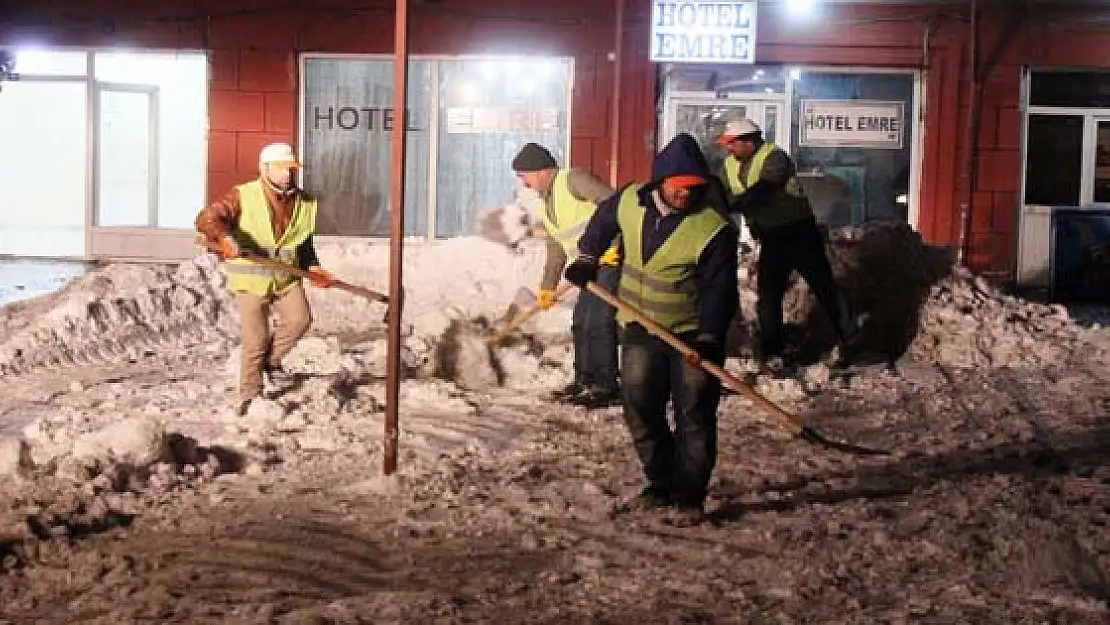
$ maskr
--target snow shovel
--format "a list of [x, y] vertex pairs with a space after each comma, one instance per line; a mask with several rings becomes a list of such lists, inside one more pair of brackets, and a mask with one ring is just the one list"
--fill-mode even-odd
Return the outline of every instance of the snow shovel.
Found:
[[[544, 310], [538, 304], [534, 304], [518, 314], [509, 321], [507, 325], [497, 331], [486, 339], [487, 345], [493, 345], [517, 329], [536, 315]], [[555, 300], [557, 301], [568, 291], [574, 286], [568, 282], [563, 282], [557, 288], [555, 294]]]
[[[294, 275], [303, 278], [309, 278], [310, 272], [289, 264], [263, 256], [245, 254], [240, 257], [262, 267]], [[331, 286], [370, 300], [384, 303], [388, 303], [390, 299], [387, 295], [337, 279]], [[204, 237], [197, 237], [196, 242], [210, 252], [216, 253], [217, 251]]]
[[842, 442], [829, 440], [731, 374], [715, 363], [699, 359], [696, 351], [631, 305], [611, 293], [595, 282], [588, 282], [586, 289], [604, 301], [630, 316], [651, 334], [667, 343], [682, 355], [688, 361], [697, 363], [699, 367], [718, 378], [728, 388], [742, 395], [758, 407], [780, 418], [794, 435], [810, 443], [834, 450], [856, 455], [890, 455], [889, 451], [868, 448]]

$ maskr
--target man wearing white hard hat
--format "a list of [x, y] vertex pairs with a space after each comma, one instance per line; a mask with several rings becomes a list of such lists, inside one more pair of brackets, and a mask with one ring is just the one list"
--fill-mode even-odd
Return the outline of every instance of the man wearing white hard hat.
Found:
[[[264, 372], [273, 380], [282, 373], [281, 361], [307, 331], [313, 319], [300, 277], [253, 264], [246, 256], [266, 256], [309, 271], [309, 283], [321, 288], [330, 287], [337, 279], [320, 265], [312, 239], [316, 221], [317, 202], [294, 184], [294, 173], [300, 166], [292, 147], [284, 143], [273, 143], [262, 148], [259, 158], [259, 178], [237, 186], [224, 196], [201, 211], [195, 221], [196, 228], [225, 263], [228, 288], [236, 294], [242, 321], [242, 350], [237, 413], [245, 414], [251, 402], [264, 391]], [[270, 312], [278, 314], [278, 324], [273, 335], [269, 331]]]
[[728, 151], [722, 177], [729, 192], [730, 211], [741, 213], [752, 235], [760, 242], [757, 276], [758, 286], [757, 312], [759, 321], [761, 355], [765, 362], [780, 361], [784, 355], [782, 306], [791, 273], [796, 270], [807, 283], [833, 324], [837, 337], [840, 364], [846, 364], [850, 344], [860, 333], [859, 323], [849, 310], [835, 282], [822, 237], [813, 212], [796, 176], [795, 164], [783, 149], [763, 139], [761, 130], [757, 124], [746, 118], [729, 122], [717, 142]]

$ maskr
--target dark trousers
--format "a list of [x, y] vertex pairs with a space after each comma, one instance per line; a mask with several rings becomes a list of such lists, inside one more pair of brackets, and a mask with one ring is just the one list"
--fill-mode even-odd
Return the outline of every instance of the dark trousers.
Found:
[[[662, 493], [669, 492], [677, 504], [700, 504], [704, 499], [717, 456], [717, 410], [721, 394], [721, 385], [718, 379], [698, 368], [690, 366], [678, 352], [662, 341], [652, 336], [640, 325], [633, 323], [628, 326], [623, 336], [621, 369], [625, 420], [650, 487]], [[666, 410], [668, 401], [673, 402], [675, 427], [673, 431], [667, 421]], [[678, 337], [689, 344], [697, 333], [686, 333]], [[723, 350], [712, 358], [716, 363], [723, 364]]]
[[763, 356], [780, 355], [783, 349], [783, 329], [782, 306], [791, 273], [796, 270], [806, 282], [822, 308], [829, 317], [838, 335], [843, 339], [844, 318], [841, 299], [826, 252], [825, 244], [813, 218], [763, 230], [761, 234], [757, 276], [758, 284], [757, 311], [760, 329], [760, 340]]
[[[579, 295], [573, 311], [571, 328], [574, 346], [574, 361], [575, 381], [614, 390], [617, 386], [617, 336], [616, 309], [583, 288]], [[620, 269], [616, 267], [600, 267], [597, 280], [598, 284], [611, 293], [616, 294], [620, 278]]]

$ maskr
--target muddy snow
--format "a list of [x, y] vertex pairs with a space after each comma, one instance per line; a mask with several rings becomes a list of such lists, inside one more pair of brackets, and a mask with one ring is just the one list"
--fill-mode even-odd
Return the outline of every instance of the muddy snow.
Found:
[[[734, 324], [727, 368], [828, 436], [892, 450], [891, 456], [858, 458], [806, 445], [734, 394], [721, 401], [719, 458], [704, 525], [679, 529], [653, 513], [614, 513], [643, 483], [618, 409], [590, 411], [547, 401], [546, 394], [570, 381], [570, 297], [488, 351], [484, 339], [524, 287], [536, 289], [544, 251], [536, 243], [507, 247], [469, 238], [406, 249], [399, 472], [381, 476], [386, 353], [382, 306], [336, 290], [311, 290], [315, 327], [286, 360], [288, 373], [240, 418], [233, 411], [238, 370], [237, 313], [210, 256], [175, 265], [112, 264], [75, 278], [59, 291], [0, 308], [0, 623], [464, 623], [1104, 623], [1110, 621], [1110, 372], [1110, 333], [1103, 318], [1075, 318], [1062, 306], [1023, 301], [957, 269], [906, 227], [873, 227], [834, 232], [830, 248], [838, 276], [855, 311], [868, 315], [862, 350], [847, 370], [828, 367], [829, 327], [799, 283], [786, 303], [799, 365], [772, 376], [758, 371], [749, 346], [755, 302], [752, 257], [742, 255], [742, 317]], [[383, 246], [328, 243], [320, 250], [326, 266], [351, 282], [386, 292], [388, 250]]]

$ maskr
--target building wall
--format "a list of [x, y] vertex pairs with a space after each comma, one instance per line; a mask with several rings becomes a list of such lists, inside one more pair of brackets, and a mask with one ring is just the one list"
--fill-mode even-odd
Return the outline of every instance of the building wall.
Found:
[[[1110, 67], [1109, 12], [1037, 12], [1008, 28], [1011, 12], [1021, 9], [1006, 3], [983, 14], [979, 58], [996, 60], [982, 78], [982, 108], [974, 175], [969, 164], [968, 118], [972, 103], [966, 6], [849, 5], [826, 6], [808, 20], [789, 17], [779, 5], [760, 7], [758, 62], [919, 68], [925, 71], [924, 154], [921, 172], [919, 230], [931, 243], [958, 244], [961, 230], [960, 205], [970, 203], [969, 261], [976, 270], [1012, 272], [1015, 263], [1020, 191], [1022, 117], [1020, 93], [1022, 66]], [[211, 74], [208, 196], [214, 197], [235, 183], [255, 175], [257, 151], [265, 142], [297, 138], [297, 59], [300, 52], [390, 53], [394, 36], [392, 2], [331, 2], [327, 10], [276, 0], [203, 0], [153, 7], [125, 0], [53, 0], [16, 13], [0, 24], [0, 41], [10, 45], [30, 40], [51, 45], [112, 46], [210, 50]], [[467, 3], [415, 0], [411, 4], [410, 54], [546, 54], [572, 56], [575, 62], [571, 138], [572, 164], [608, 176], [611, 160], [611, 114], [615, 2], [576, 0], [524, 4], [507, 0], [471, 0]], [[648, 175], [656, 126], [656, 72], [648, 57], [650, 2], [626, 2], [620, 108], [619, 182]]]

